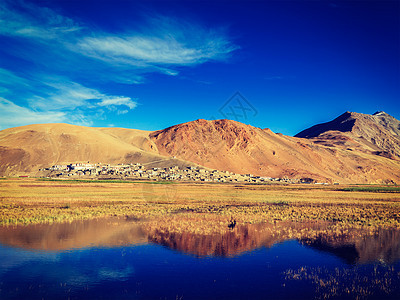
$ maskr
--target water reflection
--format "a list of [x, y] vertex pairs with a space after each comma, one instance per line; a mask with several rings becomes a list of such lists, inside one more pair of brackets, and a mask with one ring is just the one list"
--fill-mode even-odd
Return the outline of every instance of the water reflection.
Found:
[[75, 221], [71, 223], [0, 227], [0, 243], [8, 246], [34, 250], [59, 251], [91, 247], [111, 247], [149, 243], [158, 244], [177, 251], [199, 257], [233, 257], [262, 247], [269, 248], [276, 244], [289, 240], [296, 240], [307, 247], [334, 255], [341, 259], [348, 264], [363, 264], [378, 261], [384, 263], [393, 263], [400, 260], [400, 231], [393, 229], [366, 230], [354, 228], [338, 229], [327, 223], [287, 223], [237, 224], [233, 229], [228, 227], [226, 220], [217, 219], [207, 220], [195, 218], [188, 218], [173, 217], [167, 218], [143, 221], [137, 221], [127, 218], [116, 218]]
[[229, 219], [201, 216], [173, 216], [159, 219], [137, 221], [127, 218], [116, 218], [81, 221], [63, 224], [0, 227], [0, 299], [207, 299], [265, 299], [266, 295], [272, 299], [288, 299], [337, 298], [400, 299], [399, 230], [365, 230], [354, 228], [338, 228], [328, 223], [284, 223], [242, 224], [239, 220], [233, 228], [229, 228]]
[[342, 259], [348, 264], [363, 264], [378, 261], [384, 263], [393, 263], [400, 260], [400, 231], [395, 229], [383, 229], [369, 230], [357, 228], [336, 229], [325, 223], [280, 223], [249, 224], [237, 225], [234, 229], [219, 233], [202, 234], [191, 231], [184, 231], [178, 230], [169, 224], [167, 228], [159, 224], [144, 227], [150, 242], [160, 244], [172, 249], [198, 256], [220, 256], [224, 257], [235, 256], [262, 247], [270, 248], [275, 244], [294, 239], [307, 246], [320, 251], [332, 254]]
[[392, 264], [400, 260], [400, 231], [393, 229], [379, 229], [374, 232], [366, 234], [361, 232], [357, 235], [343, 237], [336, 240], [328, 235], [322, 235], [315, 238], [305, 238], [299, 239], [303, 244], [315, 249], [325, 252], [331, 253], [339, 257], [349, 264], [363, 264], [377, 261], [384, 263]]
[[195, 225], [196, 221], [191, 219], [192, 228], [182, 228], [179, 219], [171, 220], [166, 221], [156, 222], [150, 222], [144, 225], [144, 229], [150, 242], [162, 245], [172, 249], [197, 256], [208, 256], [231, 257], [262, 247], [270, 248], [275, 244], [287, 240], [294, 239], [298, 234], [299, 238], [305, 229], [313, 231], [321, 230], [327, 226], [319, 224], [290, 224], [286, 223], [274, 224], [269, 223], [255, 224], [237, 224], [234, 229], [222, 228], [226, 230], [212, 230], [221, 224], [210, 221], [208, 225], [211, 230], [197, 232]]
[[0, 227], [0, 243], [4, 245], [34, 250], [57, 251], [90, 247], [113, 247], [122, 245], [146, 243], [147, 239], [141, 228], [139, 223], [119, 218], [109, 218], [105, 219], [97, 219], [78, 221], [67, 223], [43, 224], [23, 226], [10, 226]]

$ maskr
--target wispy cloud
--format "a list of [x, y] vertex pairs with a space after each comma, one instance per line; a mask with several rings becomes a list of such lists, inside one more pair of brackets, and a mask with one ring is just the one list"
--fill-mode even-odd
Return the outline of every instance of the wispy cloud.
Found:
[[83, 28], [71, 19], [61, 15], [46, 7], [41, 7], [26, 1], [14, 0], [3, 0], [0, 4], [0, 33], [4, 35], [13, 36], [17, 36], [35, 39], [44, 40], [56, 39], [65, 34], [78, 31]]
[[[113, 82], [139, 84], [144, 82], [148, 73], [160, 73], [169, 76], [178, 76], [182, 66], [193, 66], [210, 61], [224, 61], [238, 48], [230, 39], [224, 30], [220, 28], [209, 29], [187, 21], [161, 16], [147, 17], [147, 22], [120, 32], [112, 33], [92, 27], [55, 11], [23, 0], [0, 0], [0, 38], [6, 38], [7, 42], [1, 51], [21, 63], [18, 70], [0, 63], [0, 96], [3, 100], [2, 105], [8, 109], [0, 111], [3, 127], [7, 119], [10, 125], [23, 122], [11, 122], [13, 110], [16, 117], [24, 108], [27, 116], [38, 116], [37, 121], [61, 121], [67, 112], [74, 111], [75, 119], [68, 121], [90, 124], [95, 116], [105, 118], [108, 113], [125, 114], [136, 107], [137, 100], [128, 95], [115, 95], [108, 93], [102, 88], [106, 83]], [[47, 112], [49, 119], [44, 118]]]
[[[2, 102], [0, 113], [2, 121], [0, 125], [4, 127], [7, 122], [12, 126], [33, 123], [32, 120], [43, 123], [65, 122], [72, 123], [79, 125], [93, 125], [93, 119], [100, 119], [104, 118], [104, 110], [128, 113], [128, 112], [136, 107], [136, 103], [134, 99], [124, 96], [111, 95], [102, 93], [95, 89], [86, 87], [82, 85], [62, 77], [44, 78], [35, 78], [35, 80], [20, 77], [9, 71], [0, 68], [0, 84], [4, 84], [7, 88], [2, 92], [12, 98], [18, 98], [18, 91], [26, 87], [30, 87], [23, 93], [27, 100], [24, 107], [2, 97]], [[11, 84], [17, 91], [8, 88]], [[34, 93], [34, 89], [41, 90], [37, 93]]]
[[129, 97], [121, 96], [109, 95], [102, 93], [95, 89], [86, 87], [78, 83], [69, 81], [63, 78], [53, 78], [52, 81], [46, 81], [42, 83], [47, 87], [45, 96], [36, 96], [28, 100], [31, 107], [44, 110], [72, 110], [78, 107], [84, 107], [87, 109], [92, 109], [100, 106], [109, 108], [119, 106], [125, 106], [133, 110], [136, 106], [136, 102]]
[[[223, 60], [233, 51], [237, 49], [237, 46], [231, 44], [227, 39], [212, 32], [206, 33], [202, 28], [192, 28], [192, 37], [185, 37], [190, 34], [183, 32], [185, 26], [178, 26], [174, 27], [167, 23], [170, 28], [165, 28], [160, 32], [155, 32], [151, 35], [146, 36], [138, 33], [133, 33], [122, 36], [85, 37], [78, 42], [78, 47], [82, 54], [101, 60], [112, 63], [128, 64], [139, 67], [157, 66], [188, 65], [193, 65], [203, 63], [210, 60]], [[168, 30], [168, 35], [163, 32]]]
[[89, 71], [91, 75], [96, 74], [103, 80], [102, 72], [107, 72], [107, 79], [119, 82], [141, 83], [145, 74], [156, 72], [175, 76], [180, 72], [174, 67], [181, 66], [191, 66], [210, 61], [224, 61], [239, 47], [233, 43], [223, 28], [217, 28], [209, 29], [195, 23], [164, 16], [158, 16], [146, 17], [145, 24], [116, 33], [111, 33], [100, 30], [95, 30], [70, 18], [59, 14], [48, 8], [37, 6], [28, 2], [6, 0], [0, 3], [0, 35], [23, 39], [28, 43], [35, 43], [32, 47], [25, 49], [12, 49], [13, 54], [42, 65], [52, 71], [63, 71], [72, 73]]
[[135, 108], [137, 104], [131, 98], [127, 97], [117, 97], [103, 96], [101, 102], [97, 104], [101, 106], [118, 106], [123, 105], [121, 106], [126, 106], [130, 109], [134, 109]]
[[19, 126], [28, 124], [41, 123], [49, 123], [66, 122], [67, 118], [65, 112], [37, 112], [31, 109], [17, 105], [10, 101], [1, 97], [0, 98], [0, 129]]
[[192, 24], [182, 20], [178, 21], [166, 17], [148, 18], [149, 25], [143, 27], [141, 31], [129, 30], [118, 35], [112, 35], [102, 32], [93, 33], [89, 36], [83, 36], [78, 39], [75, 44], [70, 44], [71, 50], [95, 60], [117, 68], [121, 74], [129, 70], [130, 75], [136, 71], [136, 75], [142, 76], [143, 74], [156, 72], [175, 77], [179, 72], [175, 67], [182, 66], [192, 66], [204, 63], [208, 61], [223, 61], [230, 57], [231, 53], [239, 48], [237, 45], [233, 44], [225, 33], [223, 29], [206, 29], [196, 24]]

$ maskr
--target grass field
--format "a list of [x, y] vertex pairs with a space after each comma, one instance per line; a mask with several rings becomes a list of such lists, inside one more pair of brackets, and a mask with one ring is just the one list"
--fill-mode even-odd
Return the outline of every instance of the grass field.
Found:
[[324, 221], [343, 226], [374, 227], [400, 227], [400, 198], [399, 187], [351, 186], [279, 185], [210, 184], [178, 183], [163, 184], [117, 181], [77, 181], [55, 180], [47, 181], [31, 178], [8, 178], [0, 181], [0, 225], [60, 222], [109, 216], [127, 216], [139, 219], [162, 217], [169, 218], [178, 216], [186, 218], [211, 219], [217, 218], [227, 222], [232, 218], [242, 223], [254, 223], [280, 221], [302, 222], [307, 221]]
[[353, 187], [349, 187], [345, 188], [339, 190], [344, 191], [348, 191], [369, 192], [385, 192], [400, 193], [400, 187], [394, 186], [351, 186]]

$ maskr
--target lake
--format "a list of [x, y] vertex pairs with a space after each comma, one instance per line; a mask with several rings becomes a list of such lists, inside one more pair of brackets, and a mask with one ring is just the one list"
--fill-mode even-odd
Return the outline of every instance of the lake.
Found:
[[211, 219], [201, 223], [198, 228], [187, 220], [179, 220], [179, 216], [172, 220], [138, 220], [127, 218], [98, 219], [57, 224], [0, 227], [0, 299], [320, 299], [324, 298], [337, 299], [400, 299], [400, 232], [396, 230], [366, 230], [358, 228], [338, 229], [328, 224], [314, 223], [294, 224], [288, 223], [238, 224], [219, 232]]

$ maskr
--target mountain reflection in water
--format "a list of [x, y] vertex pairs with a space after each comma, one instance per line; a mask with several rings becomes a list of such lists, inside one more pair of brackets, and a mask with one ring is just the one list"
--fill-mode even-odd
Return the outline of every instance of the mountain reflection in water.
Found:
[[341, 258], [348, 264], [363, 264], [378, 261], [382, 263], [394, 263], [400, 260], [400, 231], [392, 229], [380, 229], [372, 234], [364, 235], [360, 235], [356, 238], [341, 240], [334, 240], [324, 236], [319, 237], [315, 239], [302, 239], [301, 242], [306, 245], [321, 251], [331, 253]]
[[138, 223], [118, 218], [107, 218], [105, 219], [97, 219], [78, 221], [67, 223], [42, 224], [22, 226], [14, 226], [0, 227], [0, 243], [4, 245], [34, 250], [55, 251], [59, 251], [91, 247], [112, 247], [133, 244], [140, 244], [147, 243], [147, 239], [141, 228], [140, 224]]
[[111, 247], [127, 245], [150, 243], [162, 245], [168, 248], [199, 257], [211, 256], [222, 257], [233, 257], [262, 247], [269, 248], [275, 244], [290, 240], [296, 240], [308, 247], [324, 252], [334, 254], [348, 264], [363, 264], [377, 261], [387, 263], [393, 263], [400, 260], [400, 231], [393, 229], [364, 230], [357, 228], [338, 229], [329, 224], [313, 223], [284, 223], [238, 224], [232, 229], [227, 228], [228, 223], [220, 220], [201, 220], [175, 217], [170, 219], [162, 219], [142, 221], [137, 221], [126, 218], [114, 218], [77, 221], [66, 223], [0, 227], [0, 243], [9, 246], [33, 250], [56, 251], [93, 247]]

